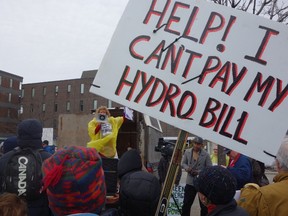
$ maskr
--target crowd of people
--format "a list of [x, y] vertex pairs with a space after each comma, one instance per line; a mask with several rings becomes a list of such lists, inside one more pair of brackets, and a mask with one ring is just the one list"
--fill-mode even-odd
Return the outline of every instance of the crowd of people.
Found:
[[[140, 153], [137, 149], [129, 149], [119, 158], [117, 167], [118, 191], [116, 205], [108, 208], [104, 170], [102, 164], [102, 157], [114, 158], [117, 154], [116, 149], [116, 141], [118, 131], [124, 121], [125, 117], [111, 117], [103, 106], [96, 113], [96, 117], [87, 125], [91, 140], [86, 147], [77, 144], [59, 149], [52, 152], [44, 150], [48, 143], [42, 140], [43, 127], [37, 119], [25, 119], [18, 126], [16, 135], [5, 140], [2, 147], [3, 154], [0, 158], [0, 215], [7, 216], [55, 216], [78, 215], [127, 216], [134, 215], [145, 216], [155, 215], [161, 193], [161, 188], [164, 184], [173, 151], [173, 146], [162, 154], [158, 169], [158, 176], [143, 169], [143, 162]], [[275, 158], [276, 167], [278, 172], [274, 179], [274, 183], [261, 185], [253, 173], [253, 166], [250, 158], [231, 149], [223, 149], [228, 159], [225, 165], [216, 165], [214, 156], [209, 154], [204, 148], [204, 140], [200, 137], [195, 137], [192, 148], [185, 149], [176, 179], [175, 184], [179, 184], [182, 170], [187, 173], [183, 204], [181, 211], [182, 216], [190, 215], [192, 205], [197, 195], [200, 206], [200, 216], [206, 216], [218, 215], [251, 216], [273, 215], [282, 216], [286, 215], [288, 200], [287, 196], [288, 170], [288, 138], [284, 139]], [[40, 172], [39, 176], [34, 177], [38, 183], [27, 178], [32, 174], [28, 171], [32, 166], [35, 173]], [[99, 148], [95, 148], [97, 139], [105, 139], [109, 140], [108, 148], [104, 141]], [[108, 117], [106, 123], [99, 119], [99, 113]], [[40, 169], [30, 164], [28, 160], [34, 160], [35, 164], [41, 163]], [[240, 198], [235, 199], [236, 190], [240, 191]], [[17, 164], [18, 173], [13, 171]], [[109, 149], [113, 149], [111, 153], [107, 153]], [[16, 192], [13, 187], [19, 187]], [[12, 158], [18, 156], [16, 160]], [[41, 187], [37, 188], [40, 183]]]

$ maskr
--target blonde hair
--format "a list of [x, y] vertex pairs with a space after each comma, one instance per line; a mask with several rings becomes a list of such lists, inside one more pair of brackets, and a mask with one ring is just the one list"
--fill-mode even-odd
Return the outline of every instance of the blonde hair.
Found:
[[28, 210], [27, 203], [22, 199], [15, 194], [11, 193], [4, 193], [0, 195], [0, 215], [3, 216], [28, 216]]
[[101, 110], [105, 110], [105, 111], [109, 118], [111, 114], [110, 113], [107, 107], [105, 106], [101, 106], [96, 110], [96, 114], [98, 114]]

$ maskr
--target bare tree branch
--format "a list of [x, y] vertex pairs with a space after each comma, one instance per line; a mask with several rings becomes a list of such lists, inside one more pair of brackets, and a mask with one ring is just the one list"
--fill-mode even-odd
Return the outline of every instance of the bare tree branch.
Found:
[[[249, 0], [248, 2], [246, 1], [245, 0], [240, 8], [240, 10], [245, 11], [247, 11], [250, 7], [253, 2], [255, 2], [255, 0]], [[254, 10], [253, 13], [254, 15]]]
[[271, 4], [272, 0], [264, 0], [263, 2], [259, 1], [263, 4], [260, 4], [260, 7], [257, 13], [255, 14], [258, 15], [259, 15], [263, 13], [266, 8], [266, 7], [270, 8], [269, 4]]
[[283, 14], [279, 14], [279, 16], [277, 20], [279, 22], [283, 22], [287, 21], [288, 15], [288, 11], [284, 12]]
[[272, 20], [286, 24], [288, 24], [288, 2], [287, 2], [283, 0], [211, 0], [211, 2], [222, 5], [226, 6], [258, 15], [266, 17]]

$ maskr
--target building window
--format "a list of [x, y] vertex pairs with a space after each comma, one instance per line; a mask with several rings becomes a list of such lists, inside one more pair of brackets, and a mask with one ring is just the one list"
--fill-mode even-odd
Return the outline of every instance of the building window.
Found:
[[23, 89], [22, 88], [22, 82], [19, 82], [19, 90]]
[[30, 106], [30, 112], [33, 113], [34, 109], [34, 107], [32, 103]]
[[22, 89], [21, 93], [21, 97], [24, 98], [24, 89]]
[[13, 79], [10, 79], [9, 82], [9, 87], [12, 88], [13, 86]]
[[112, 101], [110, 100], [108, 100], [108, 108], [112, 108]]
[[70, 93], [71, 91], [71, 84], [68, 84], [67, 87], [67, 92]]
[[44, 102], [42, 105], [42, 112], [45, 112], [46, 110], [46, 104]]
[[43, 96], [47, 95], [46, 94], [47, 88], [45, 87], [43, 87]]
[[66, 111], [70, 111], [70, 101], [67, 101], [66, 106]]
[[55, 96], [58, 96], [59, 88], [59, 86], [57, 84], [55, 87]]
[[58, 108], [58, 104], [56, 102], [54, 105], [54, 112], [57, 112]]
[[31, 91], [31, 95], [33, 99], [35, 95], [35, 88], [32, 88]]
[[23, 114], [24, 108], [23, 110], [23, 105], [20, 105], [20, 107], [19, 114]]
[[80, 93], [83, 94], [84, 94], [84, 84], [82, 83], [80, 87]]
[[11, 110], [12, 109], [8, 108], [7, 115], [7, 117], [10, 117], [11, 115]]
[[93, 102], [92, 109], [95, 110], [97, 109], [97, 100], [93, 100]]
[[12, 98], [12, 94], [10, 92], [8, 95], [8, 102], [11, 102]]
[[2, 85], [2, 76], [0, 76], [0, 85]]
[[83, 111], [84, 109], [84, 104], [83, 100], [80, 100], [80, 111]]

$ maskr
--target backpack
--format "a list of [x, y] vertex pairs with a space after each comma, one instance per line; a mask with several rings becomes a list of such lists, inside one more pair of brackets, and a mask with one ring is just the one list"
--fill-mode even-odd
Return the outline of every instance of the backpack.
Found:
[[16, 147], [11, 151], [5, 154], [5, 160], [3, 157], [2, 160], [3, 166], [1, 172], [2, 172], [1, 177], [2, 178], [1, 189], [2, 192], [8, 192], [17, 194], [18, 196], [26, 199], [27, 200], [34, 200], [39, 198], [42, 192], [42, 158], [40, 154], [40, 150], [34, 150], [30, 148], [24, 148]]

